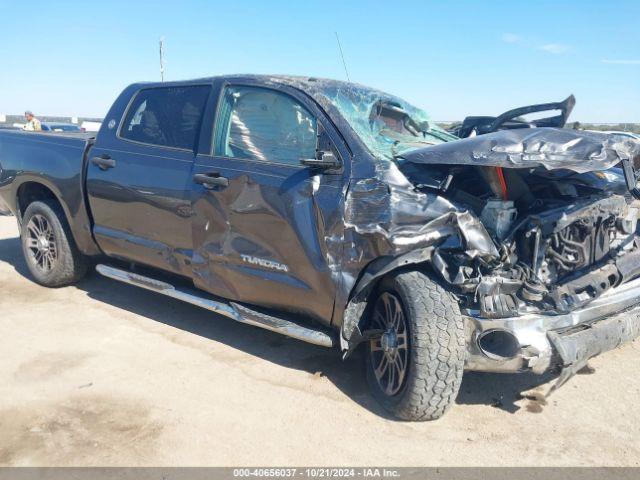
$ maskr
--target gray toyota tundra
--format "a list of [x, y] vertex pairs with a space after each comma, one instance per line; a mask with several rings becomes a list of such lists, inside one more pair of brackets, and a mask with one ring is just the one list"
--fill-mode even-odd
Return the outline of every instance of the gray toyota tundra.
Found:
[[[497, 117], [470, 117], [451, 134], [429, 120], [425, 112], [392, 95], [352, 83], [304, 77], [237, 75], [178, 82], [132, 84], [115, 100], [95, 138], [80, 134], [0, 131], [0, 208], [17, 216], [24, 255], [34, 281], [54, 288], [80, 281], [91, 263], [106, 277], [184, 301], [236, 320], [340, 351], [344, 357], [361, 348], [372, 393], [395, 417], [410, 420], [437, 419], [454, 403], [464, 371], [560, 373], [556, 386], [565, 382], [592, 357], [640, 335], [640, 246], [636, 230], [640, 204], [635, 165], [640, 159], [640, 143], [632, 138], [563, 128], [574, 99]], [[520, 115], [547, 109], [561, 110], [557, 115], [527, 122]]]

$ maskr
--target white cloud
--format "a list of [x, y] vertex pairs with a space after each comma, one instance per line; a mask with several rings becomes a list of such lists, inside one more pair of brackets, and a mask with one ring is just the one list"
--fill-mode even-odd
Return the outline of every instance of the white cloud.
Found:
[[570, 47], [566, 45], [554, 43], [548, 43], [550, 44], [545, 44], [538, 47], [539, 49], [548, 53], [555, 54], [562, 54], [568, 52], [570, 49]]
[[629, 65], [640, 65], [640, 59], [604, 59], [603, 58], [602, 63], [610, 64]]
[[536, 46], [533, 40], [513, 33], [502, 33], [501, 39], [504, 43], [513, 44], [517, 44], [524, 48], [540, 50], [552, 54], [557, 55], [566, 53], [571, 50], [571, 47], [567, 45], [558, 43], [548, 43]]
[[504, 33], [502, 36], [502, 41], [506, 43], [518, 43], [521, 41], [521, 37], [518, 35], [511, 33]]

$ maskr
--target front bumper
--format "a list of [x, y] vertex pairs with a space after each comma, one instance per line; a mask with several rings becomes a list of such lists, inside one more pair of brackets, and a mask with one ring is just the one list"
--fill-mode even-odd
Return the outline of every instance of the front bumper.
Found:
[[[569, 313], [557, 315], [529, 314], [517, 317], [497, 319], [486, 319], [475, 316], [473, 312], [467, 312], [467, 334], [468, 356], [466, 366], [466, 370], [510, 373], [528, 371], [541, 374], [554, 367], [561, 367], [563, 371], [560, 382], [566, 381], [570, 376], [585, 365], [589, 358], [617, 347], [623, 343], [640, 336], [640, 278], [611, 289], [585, 306]], [[517, 345], [516, 354], [511, 356], [500, 356], [484, 351], [480, 346], [480, 340], [487, 332], [504, 332], [511, 336]]]

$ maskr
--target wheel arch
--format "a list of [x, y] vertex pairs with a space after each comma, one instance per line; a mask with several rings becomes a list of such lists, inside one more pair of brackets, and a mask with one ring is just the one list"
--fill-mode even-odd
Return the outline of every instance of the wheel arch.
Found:
[[16, 190], [16, 207], [19, 222], [21, 223], [25, 212], [28, 206], [35, 201], [49, 200], [54, 202], [60, 207], [64, 214], [67, 222], [69, 225], [69, 214], [60, 199], [51, 186], [46, 184], [40, 180], [28, 180], [21, 183]]
[[363, 331], [366, 326], [367, 319], [365, 314], [372, 294], [376, 291], [382, 280], [390, 275], [409, 269], [420, 270], [432, 277], [436, 275], [430, 261], [434, 250], [433, 246], [427, 248], [415, 250], [395, 257], [389, 256], [380, 257], [372, 261], [363, 269], [351, 291], [347, 305], [344, 311], [342, 324], [340, 328], [340, 345], [345, 357], [351, 354], [359, 344], [367, 338]]
[[[14, 186], [15, 212], [19, 224], [21, 225], [23, 217], [28, 205], [36, 201], [48, 200], [55, 203], [63, 214], [73, 240], [82, 253], [86, 255], [98, 255], [100, 251], [93, 238], [91, 221], [87, 212], [88, 207], [83, 204], [84, 200], [81, 191], [76, 192], [70, 188], [70, 194], [63, 194], [55, 183], [43, 177], [34, 175], [25, 175], [20, 178], [20, 182]], [[66, 189], [67, 183], [60, 186]], [[69, 204], [72, 204], [71, 210]]]

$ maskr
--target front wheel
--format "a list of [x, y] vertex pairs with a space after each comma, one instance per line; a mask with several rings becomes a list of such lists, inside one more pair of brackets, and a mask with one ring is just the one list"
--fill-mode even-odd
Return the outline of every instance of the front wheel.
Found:
[[383, 331], [382, 335], [372, 339], [367, 343], [366, 365], [367, 379], [373, 394], [388, 411], [398, 418], [406, 420], [432, 420], [441, 417], [454, 402], [458, 392], [463, 374], [466, 348], [464, 333], [464, 324], [458, 305], [451, 293], [422, 273], [415, 270], [396, 274], [384, 279], [369, 311], [370, 319], [369, 328]]
[[73, 240], [64, 215], [60, 207], [53, 202], [41, 201], [35, 201], [27, 207], [22, 219], [21, 238], [23, 253], [30, 272], [37, 283], [49, 287], [59, 287], [73, 283], [81, 279], [85, 275], [87, 268], [87, 258], [79, 252]]

